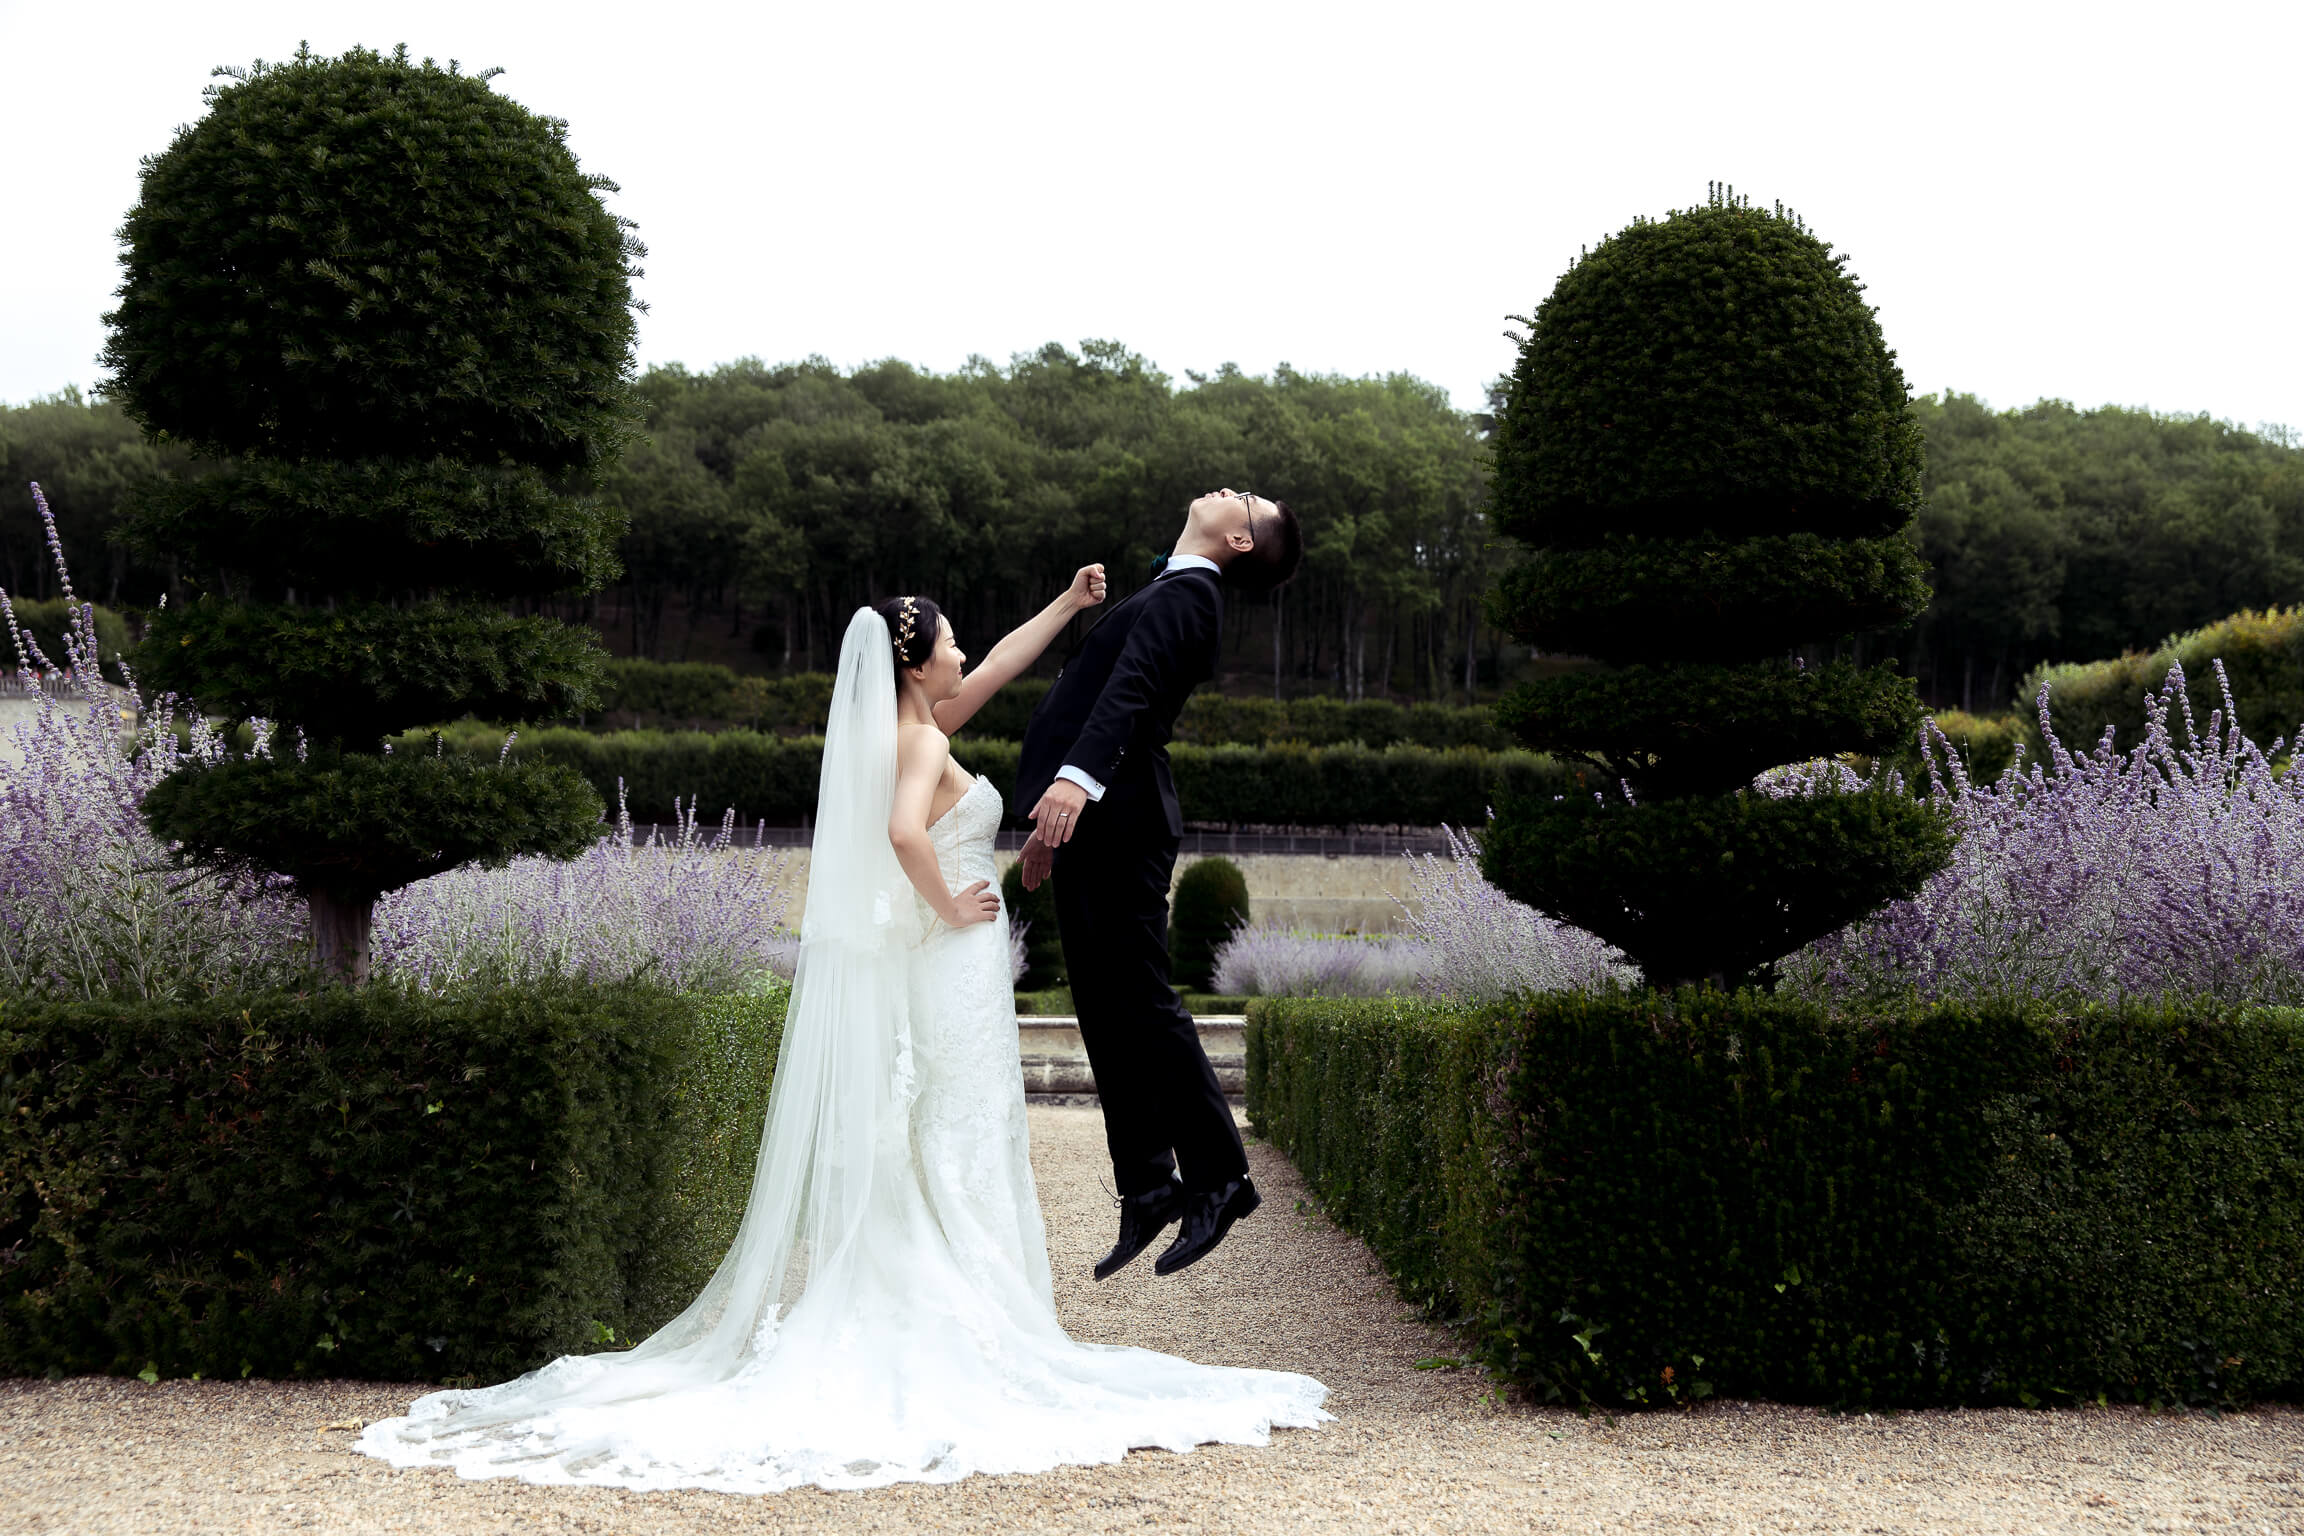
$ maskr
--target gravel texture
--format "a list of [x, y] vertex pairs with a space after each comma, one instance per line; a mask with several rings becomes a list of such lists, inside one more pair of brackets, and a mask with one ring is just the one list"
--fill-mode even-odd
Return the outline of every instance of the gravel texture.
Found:
[[547, 1488], [391, 1469], [347, 1452], [359, 1423], [403, 1411], [409, 1388], [368, 1383], [0, 1382], [0, 1532], [376, 1531], [648, 1533], [702, 1531], [1613, 1531], [1617, 1530], [1926, 1532], [2191, 1531], [2304, 1532], [2304, 1411], [2279, 1406], [2216, 1419], [2118, 1410], [1918, 1413], [1880, 1419], [1740, 1402], [1607, 1420], [1495, 1403], [1475, 1372], [1415, 1367], [1460, 1347], [1406, 1310], [1358, 1243], [1299, 1207], [1301, 1181], [1275, 1152], [1250, 1144], [1265, 1207], [1204, 1264], [1169, 1281], [1154, 1278], [1147, 1258], [1101, 1287], [1086, 1272], [1110, 1239], [1099, 1119], [1093, 1108], [1034, 1106], [1031, 1120], [1063, 1315], [1076, 1337], [1169, 1349], [1203, 1361], [1307, 1370], [1331, 1385], [1334, 1425], [1279, 1433], [1270, 1448], [1206, 1447], [1187, 1456], [1139, 1452], [1120, 1465], [840, 1494], [809, 1490], [769, 1497]]

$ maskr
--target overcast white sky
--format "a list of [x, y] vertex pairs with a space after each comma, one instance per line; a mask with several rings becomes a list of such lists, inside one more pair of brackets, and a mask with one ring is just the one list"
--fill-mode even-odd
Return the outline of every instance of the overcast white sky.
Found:
[[1793, 208], [1853, 259], [1916, 391], [1967, 389], [2003, 407], [2049, 396], [2304, 426], [2304, 322], [2298, 311], [2297, 74], [2304, 6], [2236, 3], [1590, 4], [1314, 0], [1130, 3], [530, 3], [0, 0], [0, 402], [94, 382], [121, 216], [135, 199], [138, 162], [198, 115], [211, 66], [361, 43], [507, 69], [496, 89], [568, 122], [585, 167], [614, 177], [647, 245], [643, 361], [900, 357], [937, 369], [1089, 336], [1118, 337], [1176, 375], [1219, 365], [1425, 376], [1471, 407], [1511, 358], [1504, 317], [1537, 304], [1580, 248], [1632, 219], [1702, 200], [1708, 179]]

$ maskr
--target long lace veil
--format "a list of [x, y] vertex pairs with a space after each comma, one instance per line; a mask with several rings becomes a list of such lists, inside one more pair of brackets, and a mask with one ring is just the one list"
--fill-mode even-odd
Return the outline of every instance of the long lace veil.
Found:
[[797, 968], [748, 1206], [732, 1247], [695, 1303], [630, 1352], [566, 1358], [500, 1387], [434, 1394], [412, 1412], [411, 1430], [462, 1433], [571, 1406], [629, 1399], [725, 1379], [773, 1347], [777, 1322], [809, 1285], [842, 1285], [843, 1272], [861, 1261], [867, 1224], [908, 1154], [908, 1113], [913, 1090], [909, 1009], [910, 969], [921, 931], [914, 896], [887, 835], [896, 770], [896, 710], [891, 636], [883, 618], [859, 608], [846, 631], [827, 724]]

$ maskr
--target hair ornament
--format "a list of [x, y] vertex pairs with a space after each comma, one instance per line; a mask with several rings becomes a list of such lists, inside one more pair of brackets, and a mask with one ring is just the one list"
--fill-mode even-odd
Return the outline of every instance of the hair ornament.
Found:
[[897, 656], [901, 660], [906, 657], [916, 631], [917, 607], [913, 596], [900, 597], [901, 612], [899, 627], [893, 642]]

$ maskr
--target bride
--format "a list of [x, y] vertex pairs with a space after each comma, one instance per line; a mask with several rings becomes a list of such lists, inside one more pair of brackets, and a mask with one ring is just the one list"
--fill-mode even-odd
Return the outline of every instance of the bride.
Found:
[[1001, 796], [951, 762], [947, 738], [1105, 590], [1101, 566], [1088, 566], [1050, 607], [1001, 641], [973, 674], [934, 602], [910, 596], [857, 612], [846, 632], [826, 732], [800, 952], [749, 1205], [728, 1255], [689, 1309], [630, 1352], [567, 1357], [492, 1389], [435, 1392], [362, 1432], [356, 1448], [390, 1463], [541, 1482], [768, 1492], [809, 1484], [841, 1489], [1118, 1461], [1132, 1448], [1267, 1443], [1271, 1427], [1318, 1424], [1327, 1388], [1303, 1374], [1204, 1366], [1148, 1350], [1073, 1342], [1055, 1316], [1042, 1218], [1031, 1174], [1013, 1002], [1008, 923], [992, 885]]

